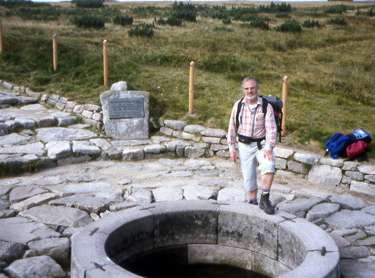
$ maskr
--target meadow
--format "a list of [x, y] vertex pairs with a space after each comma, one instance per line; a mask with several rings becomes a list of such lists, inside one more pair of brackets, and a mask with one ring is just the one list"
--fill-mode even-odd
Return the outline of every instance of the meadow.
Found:
[[[277, 96], [281, 98], [282, 77], [289, 76], [289, 88], [287, 110], [287, 136], [282, 140], [286, 144], [300, 144], [322, 148], [325, 142], [336, 132], [350, 132], [361, 127], [375, 137], [375, 5], [370, 2], [308, 2], [304, 3], [280, 2], [186, 2], [106, 2], [96, 5], [82, 0], [74, 3], [66, 2], [46, 4], [17, 1], [0, 1], [0, 16], [2, 20], [4, 52], [0, 54], [0, 79], [30, 87], [35, 91], [53, 93], [81, 103], [100, 104], [99, 95], [110, 88], [111, 84], [120, 81], [127, 81], [131, 90], [150, 91], [150, 113], [156, 122], [161, 117], [165, 119], [183, 120], [190, 124], [200, 124], [208, 127], [226, 129], [234, 102], [242, 96], [240, 85], [243, 77], [254, 76], [260, 84], [260, 94]], [[194, 116], [188, 116], [189, 63], [195, 61]], [[103, 86], [103, 63], [102, 50], [103, 40], [108, 40], [109, 86]], [[54, 72], [52, 60], [52, 34], [57, 34], [58, 48], [58, 69]], [[374, 142], [370, 146], [370, 156], [375, 157]]]

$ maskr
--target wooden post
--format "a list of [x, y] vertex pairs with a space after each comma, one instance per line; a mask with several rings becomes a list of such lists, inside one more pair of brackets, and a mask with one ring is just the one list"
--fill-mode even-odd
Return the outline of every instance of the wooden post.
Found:
[[103, 59], [104, 75], [104, 86], [107, 86], [108, 84], [108, 67], [107, 50], [107, 42], [105, 39], [103, 42]]
[[189, 115], [192, 115], [193, 113], [193, 108], [194, 90], [194, 79], [195, 63], [192, 61], [190, 64], [190, 71], [189, 88]]
[[0, 18], [0, 53], [4, 52], [3, 51], [3, 46], [2, 31], [2, 22]]
[[286, 127], [287, 109], [287, 104], [288, 86], [288, 78], [286, 75], [283, 79], [282, 94], [283, 107], [282, 110], [283, 115], [282, 122], [282, 130], [281, 134], [283, 137], [286, 136]]
[[53, 70], [56, 71], [57, 69], [58, 62], [57, 45], [57, 36], [55, 33], [53, 36]]

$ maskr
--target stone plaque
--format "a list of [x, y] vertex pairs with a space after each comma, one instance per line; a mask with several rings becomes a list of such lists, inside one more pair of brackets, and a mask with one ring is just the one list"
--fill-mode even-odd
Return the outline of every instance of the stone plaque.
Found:
[[133, 118], [144, 118], [144, 107], [143, 98], [139, 97], [135, 97], [137, 98], [113, 98], [109, 99], [109, 117], [110, 119]]
[[123, 139], [127, 140], [140, 139], [148, 139], [149, 135], [149, 93], [140, 91], [110, 90], [102, 93], [100, 96], [103, 112], [103, 122], [106, 134], [108, 136], [114, 139]]

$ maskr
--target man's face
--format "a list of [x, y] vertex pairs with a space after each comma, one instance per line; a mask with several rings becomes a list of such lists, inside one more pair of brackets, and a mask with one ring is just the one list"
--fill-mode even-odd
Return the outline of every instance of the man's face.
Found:
[[258, 89], [254, 80], [248, 80], [243, 83], [243, 87], [242, 89], [245, 96], [246, 97], [250, 100], [254, 100], [256, 98], [258, 91]]

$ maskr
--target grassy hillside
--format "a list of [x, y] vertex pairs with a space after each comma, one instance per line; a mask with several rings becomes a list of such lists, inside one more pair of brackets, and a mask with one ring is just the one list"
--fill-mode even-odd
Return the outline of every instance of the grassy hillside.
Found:
[[[103, 7], [95, 7], [73, 3], [38, 4], [34, 3], [0, 1], [0, 15], [3, 25], [4, 52], [0, 56], [0, 79], [28, 86], [35, 90], [58, 94], [79, 102], [99, 104], [99, 94], [108, 89], [103, 86], [102, 46], [103, 40], [108, 40], [109, 64], [109, 84], [126, 80], [134, 90], [150, 91], [151, 97], [151, 114], [154, 118], [179, 119], [216, 128], [226, 129], [233, 103], [241, 97], [240, 83], [245, 76], [253, 76], [259, 80], [261, 94], [281, 96], [282, 76], [289, 76], [288, 115], [287, 122], [288, 142], [322, 146], [325, 141], [336, 132], [350, 132], [357, 128], [363, 128], [375, 136], [375, 58], [375, 6], [368, 2], [328, 2], [302, 3], [240, 2], [194, 3], [190, 5], [177, 2], [121, 3], [105, 2]], [[188, 106], [189, 64], [192, 60], [196, 63], [194, 117], [187, 117]], [[57, 33], [59, 55], [58, 70], [54, 73], [52, 62], [52, 36]], [[129, 31], [140, 27], [143, 22], [149, 24], [154, 35], [147, 37], [130, 35]], [[78, 27], [77, 22], [88, 24], [87, 15], [101, 21], [105, 27]], [[118, 25], [124, 17], [133, 19], [131, 25]], [[374, 146], [371, 155], [375, 157]]]

